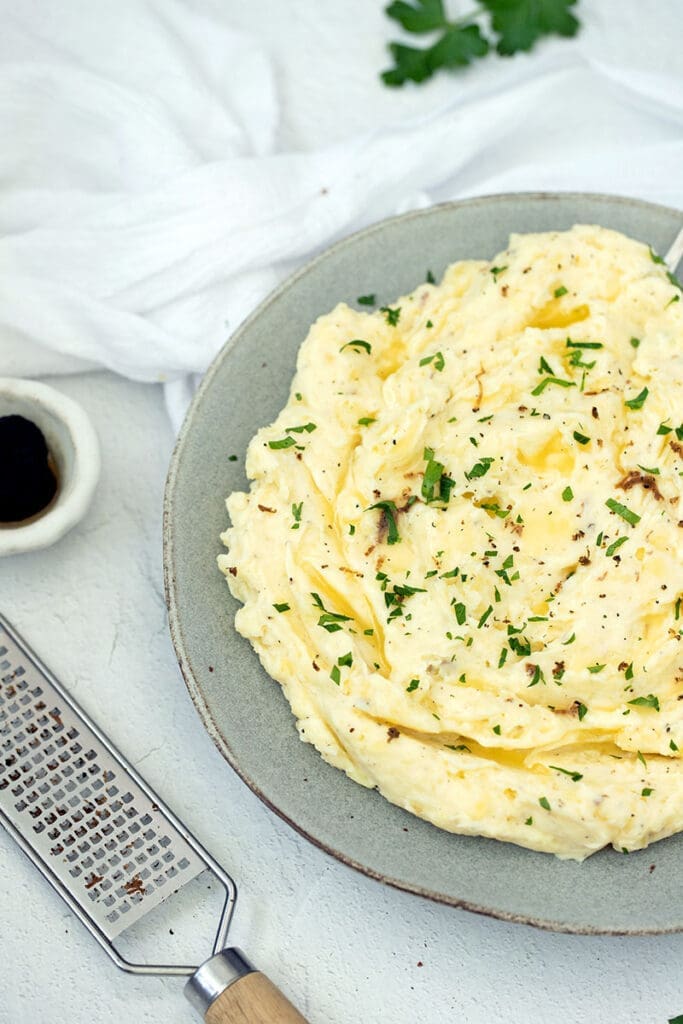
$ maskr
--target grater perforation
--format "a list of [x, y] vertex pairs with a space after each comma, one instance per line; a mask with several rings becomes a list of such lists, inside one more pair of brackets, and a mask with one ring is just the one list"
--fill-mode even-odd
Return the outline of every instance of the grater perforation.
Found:
[[[0, 819], [15, 835], [46, 876], [84, 912], [102, 944], [111, 944], [122, 932], [205, 870], [214, 871], [226, 888], [226, 903], [219, 933], [224, 938], [235, 895], [234, 884], [123, 759], [5, 621], [0, 616]], [[119, 966], [137, 968], [128, 964], [115, 954]], [[178, 973], [187, 973], [191, 968], [179, 968]]]

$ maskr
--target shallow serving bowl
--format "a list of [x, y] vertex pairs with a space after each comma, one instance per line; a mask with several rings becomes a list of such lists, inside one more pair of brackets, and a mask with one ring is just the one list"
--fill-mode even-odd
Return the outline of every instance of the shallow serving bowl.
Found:
[[683, 214], [671, 209], [618, 197], [577, 194], [492, 196], [442, 205], [379, 223], [334, 245], [287, 281], [260, 306], [223, 348], [206, 374], [181, 431], [169, 471], [165, 503], [165, 571], [172, 637], [189, 692], [210, 734], [227, 760], [261, 799], [310, 840], [349, 865], [401, 889], [501, 918], [570, 932], [651, 933], [683, 930], [683, 835], [664, 840], [646, 850], [626, 856], [607, 849], [579, 864], [487, 839], [450, 835], [388, 803], [377, 792], [365, 790], [322, 761], [315, 749], [299, 740], [292, 714], [279, 686], [265, 674], [249, 643], [235, 632], [232, 620], [237, 606], [216, 566], [220, 532], [228, 525], [223, 499], [234, 489], [245, 489], [244, 451], [255, 430], [273, 419], [287, 399], [298, 348], [313, 321], [343, 299], [353, 305], [357, 296], [376, 292], [379, 304], [390, 302], [424, 280], [428, 268], [438, 278], [449, 263], [464, 258], [490, 258], [507, 245], [509, 233], [565, 229], [580, 221], [616, 228], [664, 253], [680, 228]]

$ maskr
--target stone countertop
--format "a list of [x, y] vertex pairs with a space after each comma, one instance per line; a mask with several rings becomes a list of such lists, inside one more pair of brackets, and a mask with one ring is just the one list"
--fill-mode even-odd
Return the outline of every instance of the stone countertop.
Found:
[[[683, 1011], [683, 935], [635, 938], [573, 936], [548, 933], [451, 909], [393, 890], [352, 871], [310, 845], [259, 802], [222, 759], [203, 728], [185, 688], [170, 644], [162, 589], [161, 512], [164, 479], [173, 441], [159, 386], [134, 384], [103, 372], [51, 381], [87, 408], [102, 439], [103, 473], [91, 511], [73, 532], [49, 550], [0, 560], [0, 608], [126, 755], [235, 878], [240, 891], [232, 939], [273, 978], [315, 1024], [427, 1024], [454, 1019], [472, 1024], [576, 1024], [617, 1021], [621, 1024], [662, 1024]], [[1, 1024], [116, 1024], [189, 1021], [193, 1017], [178, 979], [136, 978], [119, 972], [5, 834], [0, 831], [2, 948]], [[172, 960], [188, 949], [199, 959], [209, 954], [218, 894], [202, 880], [141, 923], [127, 949]]]

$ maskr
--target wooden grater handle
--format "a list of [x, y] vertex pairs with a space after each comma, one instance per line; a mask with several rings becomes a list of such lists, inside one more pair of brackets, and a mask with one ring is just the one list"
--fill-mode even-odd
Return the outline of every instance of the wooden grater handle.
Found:
[[205, 1016], [206, 1024], [307, 1024], [306, 1020], [292, 1005], [272, 982], [261, 972], [255, 971], [246, 975], [230, 985], [209, 1007]]
[[235, 948], [228, 948], [215, 955], [199, 967], [187, 984], [185, 990], [187, 997], [208, 1024], [307, 1024], [306, 1020], [264, 974], [255, 970], [241, 951]]

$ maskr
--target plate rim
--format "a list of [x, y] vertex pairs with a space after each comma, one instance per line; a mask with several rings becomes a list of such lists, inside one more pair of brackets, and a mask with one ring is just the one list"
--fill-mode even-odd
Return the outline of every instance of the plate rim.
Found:
[[341, 238], [315, 255], [276, 286], [239, 325], [212, 359], [187, 410], [172, 451], [163, 495], [162, 538], [164, 595], [168, 614], [170, 636], [181, 673], [195, 709], [214, 744], [236, 774], [263, 803], [296, 832], [328, 855], [364, 875], [391, 887], [438, 903], [510, 923], [529, 925], [547, 931], [568, 934], [630, 936], [662, 935], [682, 933], [683, 926], [623, 928], [565, 924], [560, 921], [497, 909], [388, 876], [360, 862], [309, 832], [269, 799], [255, 780], [243, 769], [218, 725], [194, 672], [187, 647], [177, 599], [173, 503], [180, 462], [192, 427], [192, 422], [223, 361], [256, 319], [315, 265], [361, 238], [370, 236], [392, 223], [409, 221], [443, 209], [456, 209], [516, 200], [551, 201], [558, 199], [592, 200], [612, 205], [625, 205], [661, 211], [683, 218], [683, 211], [670, 206], [634, 197], [595, 192], [559, 191], [530, 191], [498, 193], [442, 202], [382, 219]]

